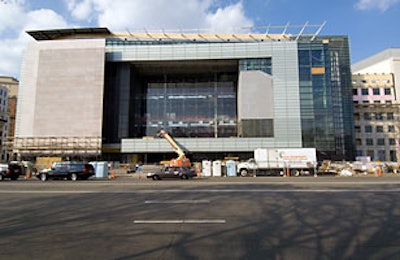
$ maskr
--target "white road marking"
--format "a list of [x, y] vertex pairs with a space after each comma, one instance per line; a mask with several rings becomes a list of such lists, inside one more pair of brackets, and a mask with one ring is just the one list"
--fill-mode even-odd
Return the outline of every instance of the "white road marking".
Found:
[[188, 190], [182, 189], [172, 189], [162, 190], [158, 189], [150, 190], [149, 189], [143, 190], [117, 191], [113, 191], [101, 190], [97, 191], [93, 190], [25, 190], [24, 191], [18, 190], [0, 190], [0, 194], [68, 194], [72, 195], [83, 194], [139, 194], [182, 193], [250, 193], [362, 193], [369, 192], [392, 193], [396, 193], [400, 192], [400, 188], [396, 188], [386, 189], [384, 187], [380, 189], [341, 189], [337, 188], [333, 189], [326, 188], [328, 189], [192, 189]]
[[134, 220], [133, 223], [136, 224], [225, 224], [227, 220], [223, 219], [178, 219], [176, 220]]
[[143, 203], [148, 204], [201, 204], [210, 203], [210, 201], [208, 200], [148, 200]]

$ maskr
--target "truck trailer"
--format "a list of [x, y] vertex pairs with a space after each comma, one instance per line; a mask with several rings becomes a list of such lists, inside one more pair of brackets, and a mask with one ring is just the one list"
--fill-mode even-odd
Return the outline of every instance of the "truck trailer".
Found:
[[240, 176], [273, 175], [295, 176], [313, 174], [317, 165], [316, 148], [259, 148], [254, 150], [254, 158], [249, 159], [248, 161], [239, 163], [237, 167], [237, 174]]

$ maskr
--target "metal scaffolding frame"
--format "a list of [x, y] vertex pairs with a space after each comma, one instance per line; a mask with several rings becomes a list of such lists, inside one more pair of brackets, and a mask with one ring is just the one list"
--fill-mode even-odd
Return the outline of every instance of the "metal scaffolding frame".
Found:
[[53, 136], [49, 136], [45, 137], [13, 137], [7, 142], [9, 151], [15, 154], [23, 156], [96, 156], [101, 154], [102, 144], [101, 137], [95, 137], [91, 136], [87, 137], [77, 136], [70, 137], [65, 136], [61, 137]]

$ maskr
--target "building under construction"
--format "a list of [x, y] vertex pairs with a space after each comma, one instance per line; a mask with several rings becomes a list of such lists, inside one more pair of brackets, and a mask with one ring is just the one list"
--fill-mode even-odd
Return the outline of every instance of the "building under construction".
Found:
[[[249, 28], [243, 33], [217, 33], [198, 31], [168, 31], [133, 33], [114, 33], [105, 28], [90, 28], [32, 31], [26, 32], [36, 40], [29, 44], [23, 60], [14, 146], [14, 152], [24, 157], [40, 155], [52, 155], [69, 156], [76, 155], [100, 157], [107, 160], [154, 162], [170, 158], [173, 151], [166, 141], [155, 136], [162, 129], [171, 134], [192, 160], [210, 159], [234, 156], [245, 159], [252, 156], [255, 149], [262, 147], [314, 147], [323, 155], [350, 159], [354, 157], [354, 135], [351, 79], [348, 38], [344, 36], [319, 36], [322, 25], [306, 25]], [[263, 30], [263, 33], [248, 33], [252, 30]]]

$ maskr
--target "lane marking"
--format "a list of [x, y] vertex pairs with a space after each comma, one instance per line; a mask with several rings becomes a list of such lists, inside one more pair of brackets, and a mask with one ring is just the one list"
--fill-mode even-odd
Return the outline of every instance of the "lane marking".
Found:
[[9, 190], [0, 190], [0, 194], [67, 194], [73, 195], [82, 194], [142, 194], [179, 193], [362, 193], [369, 192], [392, 193], [396, 193], [400, 192], [400, 188], [392, 189], [385, 189], [384, 187], [381, 189], [283, 189], [222, 189], [197, 189], [183, 190], [179, 189], [155, 190], [145, 190], [123, 191], [110, 191], [102, 190], [98, 191], [82, 190], [63, 190], [65, 191], [57, 190], [50, 191], [36, 190], [27, 190], [23, 191]]
[[148, 200], [143, 203], [148, 204], [203, 204], [210, 203], [210, 201], [208, 200]]
[[225, 224], [227, 220], [223, 219], [178, 219], [176, 220], [134, 220], [133, 223], [136, 224]]

